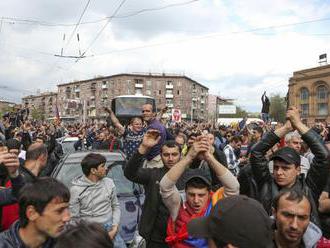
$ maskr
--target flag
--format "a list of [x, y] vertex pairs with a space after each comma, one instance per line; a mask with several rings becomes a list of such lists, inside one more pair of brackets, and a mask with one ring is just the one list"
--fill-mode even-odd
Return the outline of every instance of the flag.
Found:
[[58, 108], [58, 106], [57, 97], [56, 100], [54, 112], [55, 118], [56, 119], [59, 121], [60, 121], [60, 116]]
[[327, 59], [327, 54], [322, 54], [320, 55], [319, 56], [319, 60]]

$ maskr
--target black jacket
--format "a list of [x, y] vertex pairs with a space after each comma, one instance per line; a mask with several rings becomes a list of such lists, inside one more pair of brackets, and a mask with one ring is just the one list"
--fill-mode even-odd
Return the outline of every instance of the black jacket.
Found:
[[[9, 229], [1, 233], [0, 234], [0, 248], [28, 248], [23, 242], [19, 236], [19, 230], [20, 226], [19, 221], [14, 222]], [[55, 246], [55, 243], [54, 239], [47, 239], [45, 243], [42, 246], [42, 248], [51, 248]]]
[[[298, 177], [293, 187], [304, 191], [307, 195], [312, 204], [312, 214], [311, 219], [315, 224], [319, 225], [317, 210], [318, 199], [327, 182], [329, 167], [329, 155], [327, 149], [320, 141], [319, 135], [312, 130], [309, 130], [308, 132], [302, 135], [302, 138], [310, 148], [312, 152], [315, 156], [313, 160], [307, 175], [305, 179], [303, 176]], [[273, 200], [281, 189], [275, 182], [269, 170], [268, 161], [265, 156], [266, 152], [277, 143], [281, 139], [273, 132], [268, 132], [252, 149], [250, 159], [250, 163], [252, 167], [252, 173], [258, 187], [259, 195], [259, 200], [263, 205], [267, 212], [271, 215], [271, 208]]]
[[[145, 199], [142, 212], [141, 218], [139, 224], [139, 234], [143, 237], [148, 241], [152, 240], [165, 243], [166, 233], [167, 220], [169, 213], [166, 207], [163, 203], [160, 194], [159, 183], [162, 178], [166, 173], [168, 169], [164, 167], [160, 168], [142, 168], [145, 159], [144, 155], [142, 155], [137, 151], [130, 159], [125, 167], [124, 171], [124, 175], [131, 181], [140, 184], [144, 185], [145, 193]], [[160, 215], [165, 222], [160, 225], [155, 226], [156, 219], [160, 217]]]
[[11, 190], [10, 188], [1, 189], [0, 192], [0, 206], [3, 206], [12, 204], [17, 202], [17, 198], [19, 190], [24, 186], [24, 181], [22, 177], [22, 176], [19, 175], [18, 177], [14, 178], [11, 179], [12, 186]]

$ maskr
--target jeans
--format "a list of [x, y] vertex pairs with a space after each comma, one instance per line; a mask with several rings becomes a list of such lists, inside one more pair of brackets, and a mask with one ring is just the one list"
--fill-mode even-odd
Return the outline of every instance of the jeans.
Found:
[[[127, 247], [119, 232], [119, 228], [118, 231], [118, 232], [113, 240], [114, 247], [117, 248], [127, 248]], [[112, 222], [109, 222], [103, 225], [105, 230], [108, 232], [112, 229]]]

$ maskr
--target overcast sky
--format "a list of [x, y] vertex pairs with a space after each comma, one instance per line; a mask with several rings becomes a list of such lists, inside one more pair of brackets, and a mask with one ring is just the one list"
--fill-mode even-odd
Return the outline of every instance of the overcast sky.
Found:
[[[56, 85], [76, 80], [88, 79], [100, 75], [106, 76], [118, 73], [145, 72], [163, 72], [184, 74], [210, 88], [209, 93], [235, 99], [237, 104], [249, 111], [261, 111], [260, 97], [265, 89], [269, 93], [279, 93], [284, 96], [287, 91], [288, 80], [293, 71], [318, 66], [318, 58], [320, 54], [329, 53], [330, 35], [330, 1], [294, 0], [263, 1], [257, 0], [99, 0], [28, 0], [0, 0], [0, 7], [0, 69], [0, 95], [1, 99], [19, 102], [22, 96], [36, 93], [37, 91], [56, 90]], [[55, 53], [59, 55], [63, 47], [63, 55], [76, 56], [85, 52], [86, 58], [79, 60], [55, 57]], [[80, 42], [75, 37], [79, 32]]]

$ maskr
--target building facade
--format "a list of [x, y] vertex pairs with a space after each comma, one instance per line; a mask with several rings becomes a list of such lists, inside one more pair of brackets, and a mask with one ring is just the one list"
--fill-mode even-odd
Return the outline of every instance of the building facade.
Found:
[[167, 105], [170, 114], [171, 108], [180, 108], [183, 119], [206, 120], [208, 115], [208, 88], [193, 80], [185, 76], [164, 74], [148, 74], [120, 74], [104, 77], [100, 77], [82, 81], [77, 81], [58, 85], [58, 99], [60, 115], [64, 117], [71, 116], [80, 120], [84, 114], [88, 118], [93, 118], [97, 119], [104, 118], [106, 114], [103, 107], [110, 107], [111, 101], [114, 97], [121, 95], [131, 95], [140, 94], [155, 97], [158, 111]]
[[208, 99], [208, 119], [213, 121], [215, 123], [219, 116], [219, 105], [228, 104], [232, 104], [231, 99], [226, 99], [216, 95], [209, 94]]
[[325, 122], [330, 123], [330, 116], [329, 112], [330, 108], [329, 96], [330, 86], [330, 65], [326, 65], [313, 68], [294, 72], [292, 77], [289, 80], [289, 88], [288, 95], [289, 105], [294, 105], [300, 108], [301, 112], [301, 116], [306, 124], [312, 125], [316, 122]]
[[4, 100], [0, 100], [0, 113], [4, 113], [5, 111], [9, 111], [8, 110], [16, 105], [15, 103], [6, 101]]
[[36, 95], [30, 95], [22, 98], [22, 102], [25, 104], [27, 102], [30, 109], [30, 113], [31, 115], [34, 111], [34, 110], [41, 114], [46, 119], [55, 117], [55, 112], [57, 97], [57, 93], [53, 92], [46, 92]]

